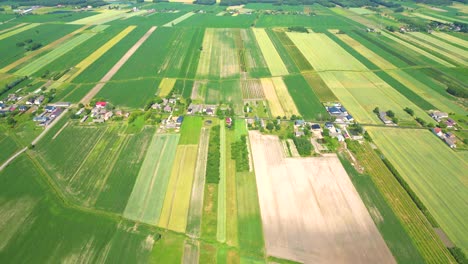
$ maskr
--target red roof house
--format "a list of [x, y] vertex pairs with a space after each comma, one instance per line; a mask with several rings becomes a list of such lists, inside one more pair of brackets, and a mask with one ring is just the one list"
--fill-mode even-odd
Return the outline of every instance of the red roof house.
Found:
[[96, 104], [96, 108], [97, 107], [105, 108], [107, 103], [105, 102], [97, 102]]
[[229, 117], [228, 116], [225, 120], [226, 124], [229, 126], [231, 126], [232, 122], [232, 119]]

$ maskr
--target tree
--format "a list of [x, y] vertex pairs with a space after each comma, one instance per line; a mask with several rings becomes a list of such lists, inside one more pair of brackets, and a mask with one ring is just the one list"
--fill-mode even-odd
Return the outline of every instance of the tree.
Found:
[[380, 110], [379, 107], [375, 107], [373, 111], [375, 114], [379, 114]]
[[84, 108], [84, 104], [83, 103], [79, 103], [78, 107], [80, 108]]
[[273, 123], [272, 122], [268, 122], [266, 126], [267, 129], [271, 132], [274, 128], [275, 127]]
[[391, 118], [394, 118], [395, 116], [394, 112], [390, 110], [386, 112], [386, 115]]
[[18, 122], [11, 116], [7, 118], [7, 124], [12, 127]]
[[411, 115], [412, 116], [414, 116], [414, 110], [410, 109], [412, 108], [407, 107], [403, 109], [405, 110], [404, 111]]

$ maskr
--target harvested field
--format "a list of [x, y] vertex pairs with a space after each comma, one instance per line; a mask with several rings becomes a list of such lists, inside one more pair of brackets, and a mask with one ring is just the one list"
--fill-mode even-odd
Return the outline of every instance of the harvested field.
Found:
[[161, 135], [155, 134], [139, 172], [137, 179], [123, 215], [127, 218], [155, 225], [159, 222], [160, 214], [163, 206], [166, 189], [168, 184], [175, 155], [177, 143], [179, 139], [179, 135], [175, 134], [171, 134]]
[[102, 56], [110, 49], [120, 41], [126, 37], [126, 36], [136, 28], [136, 26], [129, 26], [105, 44], [96, 50], [86, 58], [74, 67], [70, 74], [66, 74], [59, 79], [59, 82], [63, 82], [66, 81], [70, 82], [79, 75], [85, 70], [92, 64]]
[[395, 263], [394, 259], [378, 231], [365, 207], [339, 160], [336, 156], [317, 158], [284, 158], [281, 144], [277, 136], [263, 136], [258, 132], [250, 131], [249, 136], [251, 142], [261, 210], [267, 255], [308, 263]]
[[125, 10], [106, 10], [99, 14], [92, 16], [87, 17], [77, 20], [68, 23], [71, 24], [77, 24], [88, 25], [90, 24], [94, 25], [107, 23], [117, 19], [123, 18], [127, 16], [127, 11]]
[[186, 229], [192, 186], [193, 181], [198, 149], [197, 145], [178, 145], [169, 182], [167, 186], [167, 191], [165, 196], [164, 203], [159, 220], [158, 226], [179, 232], [184, 233]]
[[286, 85], [281, 77], [274, 77], [272, 78], [265, 78], [261, 79], [262, 87], [263, 87], [266, 98], [269, 102], [271, 112], [273, 116], [285, 116], [298, 115], [299, 111], [298, 111], [294, 102], [288, 92]]
[[162, 26], [165, 27], [170, 27], [174, 26], [183, 21], [187, 19], [195, 14], [194, 12], [189, 12], [171, 21], [164, 25]]
[[265, 29], [253, 28], [254, 33], [263, 55], [265, 59], [269, 69], [272, 76], [277, 76], [286, 75], [289, 73], [286, 67], [266, 32]]
[[300, 154], [299, 154], [295, 144], [294, 145], [294, 141], [291, 139], [287, 139], [287, 141], [289, 145], [289, 149], [291, 153], [291, 156], [294, 157], [300, 157]]
[[88, 104], [95, 95], [104, 87], [105, 83], [111, 79], [127, 61], [138, 49], [156, 29], [156, 27], [152, 27], [143, 37], [138, 40], [138, 42], [133, 45], [123, 56], [107, 73], [100, 81], [81, 101], [82, 103], [87, 104]]
[[243, 80], [241, 81], [242, 91], [242, 95], [244, 100], [260, 100], [265, 98], [262, 86], [261, 81], [257, 79], [252, 79], [250, 80]]
[[163, 78], [159, 85], [158, 96], [162, 98], [167, 96], [170, 93], [174, 86], [176, 82], [176, 79], [170, 78]]
[[201, 132], [196, 164], [193, 184], [191, 194], [190, 205], [188, 214], [187, 225], [186, 231], [190, 236], [198, 238], [201, 236], [201, 226], [202, 214], [204, 191], [207, 158], [208, 154], [209, 129], [205, 128], [202, 128]]
[[16, 29], [11, 31], [9, 31], [0, 35], [0, 40], [2, 40], [19, 33], [27, 30], [31, 29], [40, 25], [39, 23], [32, 23], [27, 25]]

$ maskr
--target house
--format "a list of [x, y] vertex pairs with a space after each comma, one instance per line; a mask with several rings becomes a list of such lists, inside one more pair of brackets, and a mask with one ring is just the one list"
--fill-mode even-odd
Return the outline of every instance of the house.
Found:
[[180, 125], [180, 123], [181, 125], [184, 119], [184, 116], [180, 116], [176, 119], [176, 123]]
[[302, 131], [297, 131], [294, 133], [296, 137], [299, 137], [304, 136], [304, 132]]
[[151, 108], [156, 110], [160, 110], [162, 108], [161, 104], [156, 103], [152, 105]]
[[33, 118], [33, 121], [36, 122], [45, 122], [50, 118], [43, 116], [37, 116]]
[[107, 104], [108, 103], [104, 102], [100, 101], [102, 102], [97, 102], [95, 106], [98, 108], [105, 108]]
[[354, 119], [351, 115], [348, 115], [345, 117], [347, 121], [351, 122], [355, 120]]
[[52, 106], [59, 107], [63, 107], [67, 108], [71, 106], [71, 103], [69, 102], [58, 102], [54, 103], [49, 104]]
[[22, 106], [18, 106], [20, 107], [18, 108], [20, 112], [24, 112], [28, 110], [28, 107], [24, 105], [20, 105]]
[[39, 105], [44, 101], [45, 97], [42, 95], [38, 97], [34, 100], [34, 104]]
[[54, 118], [60, 115], [63, 111], [63, 110], [62, 108], [58, 108], [54, 110], [51, 114], [51, 118]]
[[205, 112], [205, 113], [209, 115], [213, 115], [214, 114], [214, 110], [211, 108], [207, 108]]
[[50, 113], [56, 110], [57, 108], [54, 106], [49, 105], [45, 107], [45, 111]]
[[0, 103], [0, 110], [2, 110], [6, 108], [6, 105], [2, 103]]
[[439, 111], [433, 111], [430, 115], [430, 116], [439, 123], [442, 118], [448, 118], [448, 113], [443, 112]]
[[330, 129], [334, 128], [334, 127], [333, 123], [329, 122], [326, 122], [325, 124], [325, 128]]
[[162, 104], [165, 105], [168, 103], [168, 100], [165, 98], [164, 97]]
[[455, 143], [452, 139], [448, 138], [445, 138], [444, 140], [447, 145], [451, 148], [456, 148], [456, 144]]
[[342, 113], [340, 109], [338, 107], [332, 106], [334, 107], [330, 107], [327, 109], [330, 114], [335, 115], [340, 115]]
[[33, 98], [31, 98], [26, 101], [26, 105], [33, 105], [35, 101], [35, 99]]
[[169, 104], [175, 104], [176, 103], [176, 99], [174, 98], [172, 98], [168, 100]]
[[392, 124], [393, 122], [389, 119], [388, 118], [386, 114], [386, 112], [382, 111], [379, 112], [379, 117], [384, 124]]
[[168, 105], [166, 105], [163, 110], [166, 112], [171, 112], [172, 110], [172, 108]]
[[347, 111], [345, 107], [341, 106], [340, 109], [341, 112], [343, 113], [347, 113]]
[[230, 127], [231, 127], [232, 123], [232, 119], [229, 117], [228, 116], [225, 120], [227, 126]]
[[450, 118], [449, 117], [445, 123], [449, 129], [450, 128], [451, 128], [455, 126], [456, 124], [456, 122], [452, 119]]
[[346, 139], [342, 136], [344, 135], [339, 134], [335, 137], [337, 138], [339, 142], [344, 142], [345, 140]]
[[319, 130], [317, 131], [321, 130], [321, 128], [319, 124], [312, 124], [311, 127], [312, 130]]
[[106, 121], [110, 119], [113, 115], [113, 113], [114, 112], [110, 111], [104, 114], [104, 120], [106, 120]]
[[81, 123], [85, 122], [88, 118], [88, 115], [85, 115], [80, 121]]
[[443, 136], [443, 133], [441, 128], [437, 127], [436, 127], [432, 129], [432, 132], [438, 136], [440, 137]]
[[451, 139], [455, 141], [456, 137], [454, 133], [448, 132], [445, 134], [445, 137]]
[[303, 120], [295, 120], [295, 126], [301, 126], [305, 125], [305, 121]]

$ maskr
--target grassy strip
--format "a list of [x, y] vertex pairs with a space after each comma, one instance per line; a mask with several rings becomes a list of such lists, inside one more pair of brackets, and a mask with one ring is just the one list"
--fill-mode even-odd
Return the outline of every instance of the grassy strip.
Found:
[[210, 131], [209, 150], [210, 156], [209, 154], [207, 162], [206, 179], [206, 183], [218, 184], [220, 179], [220, 170], [219, 172], [220, 164], [220, 126], [218, 125], [213, 127], [212, 127]]
[[218, 221], [217, 230], [217, 240], [222, 243], [226, 241], [226, 221], [227, 223], [226, 214], [227, 201], [226, 192], [226, 186], [227, 188], [226, 177], [227, 172], [226, 169], [227, 162], [226, 155], [226, 130], [223, 121], [220, 125], [220, 143], [219, 147], [220, 151], [219, 177], [218, 190], [218, 208], [217, 217]]
[[201, 117], [193, 116], [186, 116], [183, 121], [181, 128], [181, 136], [179, 141], [179, 145], [192, 144], [198, 144], [199, 142], [201, 129], [203, 120]]
[[20, 28], [10, 31], [0, 35], [0, 40], [1, 40], [5, 39], [14, 35], [22, 32], [36, 27], [40, 25], [39, 23], [32, 23], [30, 24], [29, 24]]
[[334, 94], [325, 83], [318, 73], [312, 72], [310, 73], [303, 74], [303, 76], [318, 98], [321, 102], [334, 102], [338, 101], [337, 97]]
[[267, 34], [264, 29], [254, 28], [253, 27], [253, 31], [258, 44], [259, 44], [261, 51], [270, 71], [271, 75], [274, 76], [287, 75], [288, 71], [286, 67]]
[[226, 242], [229, 246], [233, 246], [238, 247], [238, 211], [236, 187], [236, 162], [233, 160], [232, 153], [234, 153], [232, 149], [232, 145], [235, 138], [235, 132], [232, 128], [226, 131], [225, 151], [226, 171]]
[[274, 33], [282, 44], [282, 45], [286, 50], [289, 56], [289, 57], [293, 59], [294, 63], [301, 72], [314, 70], [313, 69], [313, 67], [310, 63], [304, 56], [303, 54], [290, 39], [287, 35], [286, 32], [280, 31], [275, 31]]

